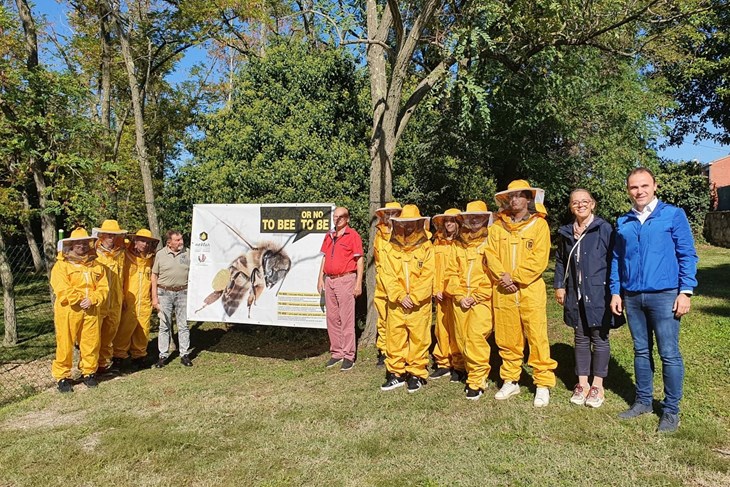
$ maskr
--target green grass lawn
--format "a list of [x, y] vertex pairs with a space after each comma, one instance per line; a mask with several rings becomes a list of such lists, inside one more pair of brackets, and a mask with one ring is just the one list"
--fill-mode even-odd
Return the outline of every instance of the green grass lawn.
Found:
[[[107, 381], [92, 391], [79, 384], [70, 396], [49, 391], [0, 408], [0, 486], [107, 485], [233, 485], [418, 486], [485, 485], [556, 485], [637, 486], [653, 485], [730, 486], [730, 278], [730, 250], [703, 246], [700, 250], [700, 286], [692, 302], [693, 310], [682, 322], [682, 347], [687, 370], [680, 431], [670, 436], [656, 433], [657, 415], [646, 415], [632, 421], [621, 421], [615, 416], [633, 400], [631, 340], [627, 326], [613, 332], [611, 365], [604, 407], [594, 410], [568, 404], [573, 383], [572, 330], [562, 323], [560, 310], [550, 298], [549, 323], [553, 355], [559, 360], [558, 381], [548, 408], [534, 409], [528, 370], [523, 375], [521, 394], [505, 402], [494, 401], [492, 389], [479, 401], [466, 401], [460, 384], [432, 381], [415, 395], [403, 389], [382, 393], [383, 372], [375, 367], [375, 349], [361, 349], [356, 367], [348, 373], [324, 369], [328, 342], [324, 331], [206, 324], [193, 330], [193, 344], [198, 347], [194, 368], [185, 368], [176, 360], [162, 370], [146, 370]], [[656, 398], [661, 399], [661, 374], [656, 375]]]

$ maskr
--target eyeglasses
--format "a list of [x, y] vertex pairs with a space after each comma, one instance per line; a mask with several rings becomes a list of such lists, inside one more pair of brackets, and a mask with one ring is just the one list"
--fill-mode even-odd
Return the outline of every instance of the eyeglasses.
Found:
[[578, 208], [576, 207], [589, 206], [593, 202], [589, 200], [581, 200], [579, 201], [574, 201], [571, 203], [571, 207]]
[[348, 218], [348, 216], [346, 215], [334, 215], [333, 218], [334, 221], [338, 221], [339, 220]]

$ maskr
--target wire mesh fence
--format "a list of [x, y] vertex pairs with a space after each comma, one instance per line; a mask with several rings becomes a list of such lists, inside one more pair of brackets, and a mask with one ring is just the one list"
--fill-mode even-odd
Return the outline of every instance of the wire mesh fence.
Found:
[[[3, 279], [2, 289], [4, 298], [0, 304], [0, 336], [4, 337], [0, 351], [0, 405], [13, 401], [48, 387], [54, 382], [50, 374], [50, 366], [55, 348], [55, 341], [51, 292], [45, 268], [36, 269], [29, 246], [10, 246], [5, 248], [5, 259], [8, 265], [5, 270], [10, 272], [13, 284], [6, 287], [7, 275]], [[14, 310], [15, 322], [15, 331], [9, 317], [13, 314]]]

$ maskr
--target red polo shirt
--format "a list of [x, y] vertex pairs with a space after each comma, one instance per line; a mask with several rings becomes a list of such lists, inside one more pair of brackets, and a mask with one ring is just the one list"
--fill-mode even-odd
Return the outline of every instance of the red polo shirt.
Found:
[[348, 225], [340, 237], [335, 237], [336, 233], [334, 229], [326, 234], [320, 252], [325, 256], [324, 273], [328, 275], [336, 275], [357, 271], [357, 259], [363, 255], [362, 241], [358, 233]]

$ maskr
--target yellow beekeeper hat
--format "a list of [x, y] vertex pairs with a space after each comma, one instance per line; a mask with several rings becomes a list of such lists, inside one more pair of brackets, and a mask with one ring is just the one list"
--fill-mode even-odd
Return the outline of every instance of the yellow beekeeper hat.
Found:
[[400, 214], [402, 210], [400, 203], [396, 202], [387, 202], [384, 207], [377, 209], [375, 213], [379, 219], [383, 220], [384, 214], [391, 214], [391, 216], [395, 215]]
[[456, 208], [450, 208], [442, 214], [438, 214], [433, 216], [431, 220], [433, 224], [436, 228], [441, 228], [443, 220], [447, 217], [452, 217], [459, 221], [462, 219], [460, 210]]
[[119, 235], [128, 233], [127, 231], [120, 228], [119, 223], [115, 220], [108, 219], [104, 220], [100, 228], [92, 228], [92, 235], [97, 236], [102, 233], [109, 234]]
[[96, 240], [96, 237], [87, 235], [88, 233], [85, 228], [81, 227], [77, 227], [77, 228], [73, 230], [68, 238], [63, 239], [60, 241], [61, 245], [65, 245], [70, 244], [73, 242], [87, 240]]
[[145, 228], [139, 230], [134, 234], [128, 234], [128, 238], [133, 241], [138, 238], [145, 239], [154, 242], [156, 245], [159, 241], [159, 239], [155, 238], [152, 234], [150, 230]]
[[488, 209], [487, 204], [483, 201], [479, 200], [475, 200], [468, 203], [465, 210], [462, 214], [473, 213], [492, 213]]
[[547, 211], [544, 205], [545, 192], [543, 189], [531, 187], [529, 182], [527, 180], [520, 179], [510, 182], [506, 190], [499, 192], [495, 194], [495, 199], [497, 203], [501, 208], [505, 208], [509, 203], [509, 194], [514, 192], [525, 191], [530, 191], [532, 194], [532, 198], [536, 210], [541, 213], [547, 216]]

